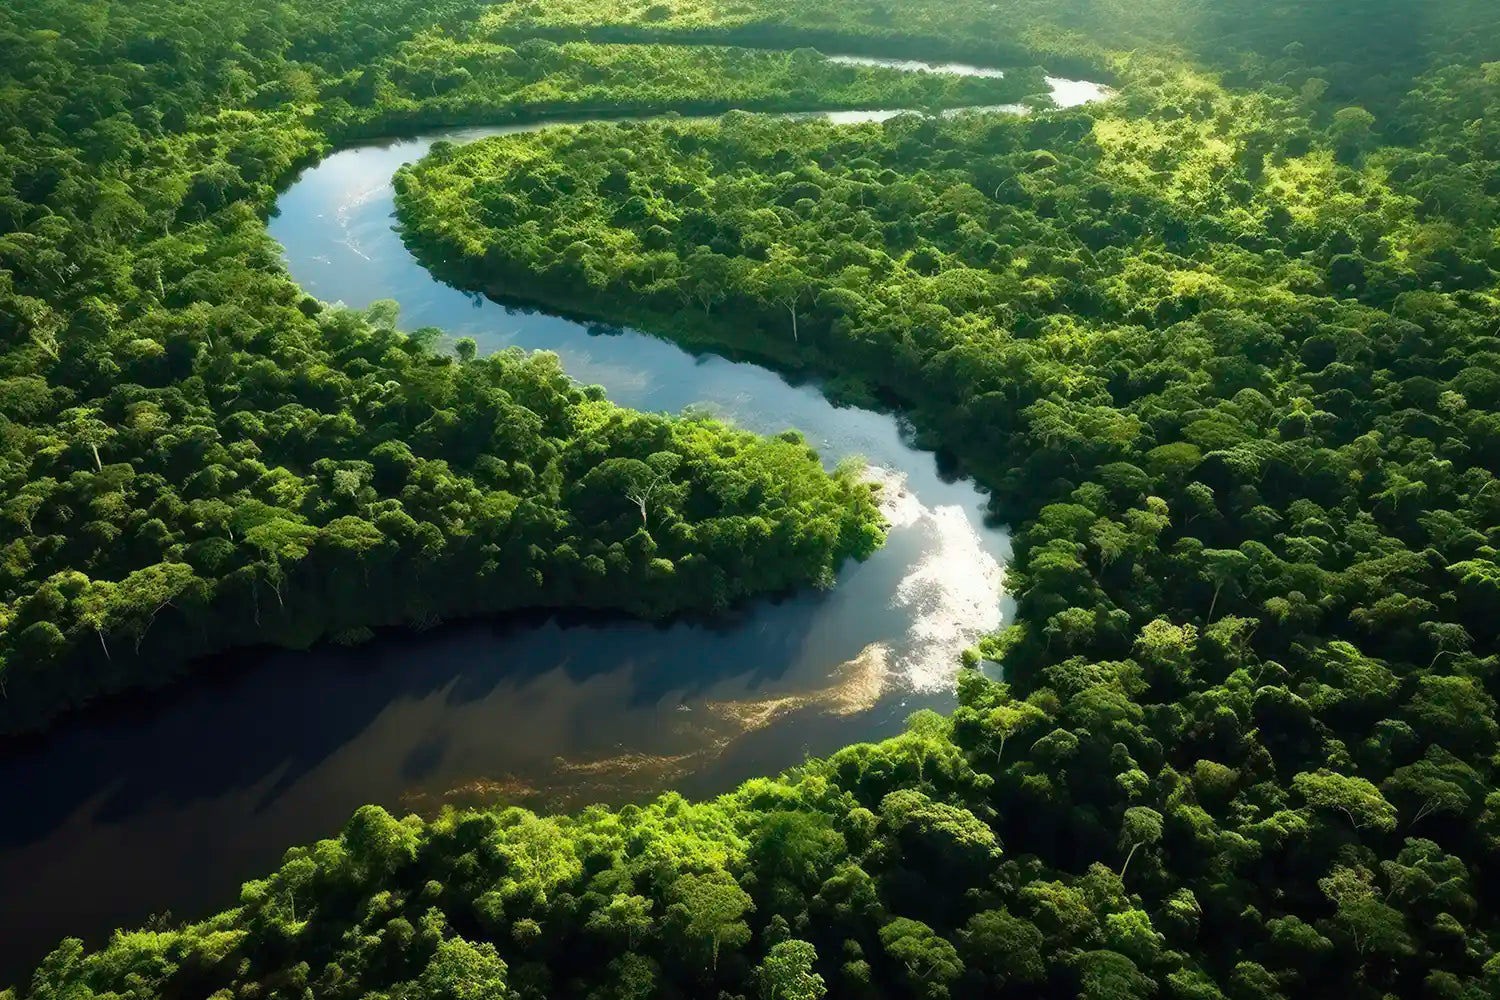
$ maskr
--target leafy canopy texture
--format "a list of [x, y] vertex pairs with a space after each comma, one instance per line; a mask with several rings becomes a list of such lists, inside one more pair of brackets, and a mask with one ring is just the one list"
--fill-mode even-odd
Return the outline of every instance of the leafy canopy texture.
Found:
[[834, 65], [799, 47], [1032, 64], [1111, 81], [1115, 97], [1077, 110], [901, 117], [856, 127], [755, 116], [575, 127], [443, 148], [398, 177], [402, 232], [433, 270], [478, 291], [500, 286], [676, 338], [832, 376], [839, 394], [898, 406], [987, 485], [1015, 529], [1014, 624], [973, 651], [1003, 666], [1005, 684], [966, 671], [952, 717], [919, 714], [907, 732], [696, 805], [669, 795], [647, 806], [545, 818], [512, 809], [397, 820], [375, 808], [244, 889], [239, 906], [200, 923], [117, 935], [96, 952], [65, 942], [18, 996], [172, 998], [847, 996], [1252, 1000], [1314, 996], [1486, 999], [1500, 994], [1500, 795], [1495, 789], [1500, 579], [1500, 299], [1500, 10], [1483, 0], [1319, 2], [844, 0], [263, 3], [40, 0], [1, 12], [0, 333], [4, 712], [18, 720], [245, 640], [293, 643], [541, 600], [661, 612], [828, 576], [879, 539], [868, 490], [822, 471], [801, 441], [617, 411], [541, 356], [438, 352], [436, 331], [396, 334], [391, 306], [351, 314], [306, 299], [285, 276], [260, 221], [279, 183], [334, 144], [430, 123], [526, 120], [551, 113], [992, 104], [1040, 92], [1038, 70], [962, 81]]
[[99, 10], [73, 0], [43, 0], [0, 11], [3, 152], [0, 169], [0, 730], [34, 728], [60, 709], [122, 687], [163, 680], [197, 659], [235, 646], [363, 641], [378, 626], [428, 627], [443, 619], [525, 607], [604, 607], [654, 617], [682, 611], [719, 611], [746, 596], [829, 582], [842, 559], [867, 555], [883, 538], [874, 498], [847, 475], [828, 475], [796, 435], [761, 441], [704, 419], [672, 420], [622, 411], [571, 380], [548, 355], [481, 356], [469, 339], [447, 352], [436, 329], [398, 333], [395, 302], [357, 312], [321, 305], [291, 283], [261, 222], [281, 184], [336, 144], [429, 123], [537, 117], [606, 100], [641, 110], [903, 103], [938, 106], [1009, 97], [1037, 80], [972, 80], [832, 64], [814, 54], [499, 41], [473, 24], [482, 6], [465, 0], [436, 3], [118, 3]]

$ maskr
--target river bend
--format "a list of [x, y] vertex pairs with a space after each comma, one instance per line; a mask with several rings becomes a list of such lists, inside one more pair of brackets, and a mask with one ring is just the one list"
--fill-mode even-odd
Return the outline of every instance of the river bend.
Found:
[[[440, 140], [464, 141], [523, 129], [513, 126], [451, 130], [346, 148], [305, 171], [281, 196], [269, 228], [302, 288], [326, 301], [361, 307], [381, 298], [400, 301], [402, 327], [439, 326], [453, 337], [472, 336], [483, 353], [511, 346], [556, 351], [574, 379], [603, 385], [615, 403], [658, 412], [700, 406], [758, 433], [799, 428], [830, 465], [857, 453], [885, 484], [890, 541], [866, 563], [845, 566], [832, 592], [755, 603], [715, 626], [539, 615], [448, 625], [423, 635], [387, 634], [358, 649], [237, 653], [172, 689], [131, 696], [63, 721], [44, 737], [0, 746], [0, 784], [23, 809], [0, 829], [0, 984], [26, 971], [65, 933], [99, 942], [110, 927], [139, 925], [153, 912], [194, 919], [233, 901], [237, 884], [274, 868], [284, 848], [334, 833], [358, 805], [374, 801], [396, 810], [509, 801], [548, 806], [639, 799], [666, 788], [707, 795], [852, 742], [889, 736], [915, 707], [948, 708], [958, 652], [1003, 621], [1002, 567], [1010, 549], [1006, 531], [985, 521], [985, 495], [916, 446], [899, 417], [829, 404], [815, 384], [795, 384], [753, 364], [694, 354], [651, 336], [505, 307], [435, 281], [407, 252], [393, 227], [392, 174]], [[1093, 83], [1050, 80], [1057, 103], [1080, 103], [1103, 94]], [[995, 73], [975, 67], [836, 57], [918, 70]], [[882, 120], [898, 111], [829, 113], [838, 122]]]

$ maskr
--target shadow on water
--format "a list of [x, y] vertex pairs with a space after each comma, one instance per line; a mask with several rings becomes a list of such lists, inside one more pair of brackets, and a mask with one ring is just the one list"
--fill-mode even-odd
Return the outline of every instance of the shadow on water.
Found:
[[[268, 801], [359, 735], [391, 704], [441, 695], [444, 706], [456, 708], [492, 698], [500, 685], [519, 686], [553, 671], [579, 687], [599, 675], [625, 670], [631, 675], [624, 707], [641, 708], [670, 697], [692, 700], [732, 675], [757, 688], [784, 674], [810, 629], [822, 596], [810, 593], [770, 604], [776, 627], [757, 629], [757, 656], [752, 660], [704, 655], [703, 639], [727, 638], [764, 615], [742, 609], [712, 621], [649, 623], [620, 616], [579, 612], [526, 612], [492, 620], [447, 624], [424, 633], [390, 629], [359, 647], [320, 646], [308, 651], [243, 651], [216, 658], [212, 671], [200, 671], [191, 682], [163, 690], [133, 693], [86, 711], [52, 732], [0, 741], [0, 787], [27, 807], [0, 825], [0, 850], [43, 839], [85, 801], [92, 802], [96, 821], [122, 823], [150, 805], [182, 806], [232, 790], [257, 786], [274, 772], [278, 781], [263, 798]], [[413, 746], [401, 775], [414, 781], [430, 774], [438, 745], [430, 742]]]
[[[795, 681], [784, 676], [800, 662], [825, 596], [801, 595], [747, 609], [714, 624], [679, 622], [663, 625], [603, 616], [525, 614], [440, 627], [423, 634], [393, 632], [361, 647], [242, 653], [221, 659], [190, 683], [115, 701], [83, 713], [47, 735], [0, 743], [0, 785], [16, 808], [0, 828], [0, 981], [19, 974], [65, 934], [83, 934], [96, 944], [110, 927], [144, 921], [154, 903], [168, 899], [178, 917], [198, 917], [232, 901], [238, 884], [275, 866], [284, 847], [331, 834], [365, 801], [429, 812], [450, 801], [453, 789], [475, 789], [480, 799], [548, 802], [547, 776], [566, 757], [601, 760], [625, 745], [650, 753], [692, 754], [704, 750], [694, 733], [673, 732], [674, 718], [713, 697], [737, 697]], [[623, 799], [641, 797], [626, 785]]]

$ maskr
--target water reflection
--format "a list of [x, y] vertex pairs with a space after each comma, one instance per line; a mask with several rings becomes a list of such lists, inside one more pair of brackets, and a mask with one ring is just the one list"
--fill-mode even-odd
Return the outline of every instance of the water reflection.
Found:
[[[198, 916], [232, 901], [237, 884], [271, 869], [285, 847], [334, 832], [360, 803], [379, 802], [397, 810], [505, 802], [565, 806], [586, 800], [630, 801], [669, 785], [705, 792], [895, 726], [905, 711], [897, 701], [854, 717], [877, 701], [886, 663], [853, 649], [848, 658], [865, 669], [830, 683], [827, 659], [849, 648], [817, 636], [818, 611], [828, 598], [809, 596], [753, 609], [736, 628], [526, 619], [461, 625], [418, 636], [394, 634], [366, 647], [250, 656], [215, 669], [216, 678], [99, 710], [41, 740], [15, 746], [0, 761], [0, 781], [13, 802], [25, 803], [0, 830], [0, 916], [6, 961], [30, 965], [65, 933], [98, 936], [110, 927], [141, 922], [154, 908]], [[760, 729], [777, 738], [741, 747], [737, 740]]]

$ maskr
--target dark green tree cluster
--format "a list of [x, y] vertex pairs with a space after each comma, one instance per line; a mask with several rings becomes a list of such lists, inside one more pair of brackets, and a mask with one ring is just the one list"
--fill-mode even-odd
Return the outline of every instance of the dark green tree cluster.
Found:
[[732, 5], [695, 0], [548, 0], [495, 5], [481, 20], [496, 37], [732, 44], [777, 49], [813, 44], [826, 51], [859, 51], [903, 58], [968, 59], [995, 66], [1027, 65], [1040, 59], [1052, 71], [1095, 78], [1129, 74], [1131, 61], [1142, 54], [1167, 55], [1225, 72], [1227, 78], [1249, 88], [1300, 88], [1307, 78], [1320, 80], [1330, 99], [1392, 110], [1416, 77], [1453, 59], [1473, 63], [1494, 57], [1493, 41], [1500, 32], [1500, 10], [1487, 0], [1135, 0], [742, 0]]
[[1163, 0], [1126, 4], [1093, 0], [745, 0], [731, 5], [703, 0], [545, 0], [496, 5], [480, 17], [486, 31], [501, 39], [546, 38], [559, 41], [582, 39], [630, 43], [718, 44], [763, 49], [789, 49], [812, 44], [824, 52], [855, 52], [903, 59], [968, 60], [994, 67], [1027, 66], [1041, 59], [1051, 71], [1088, 76], [1106, 69], [1113, 56], [1138, 45], [1153, 48], [1187, 36], [1198, 17], [1199, 0]]
[[438, 30], [419, 32], [390, 57], [340, 79], [318, 113], [339, 138], [448, 123], [526, 121], [552, 116], [641, 115], [668, 109], [682, 114], [714, 114], [733, 109], [804, 111], [828, 108], [946, 108], [1013, 102], [1040, 97], [1047, 89], [1041, 69], [1010, 70], [1002, 77], [937, 74], [835, 63], [809, 47], [787, 51], [664, 44], [607, 44], [579, 40], [556, 42], [540, 37], [515, 38], [480, 27], [458, 35]]

